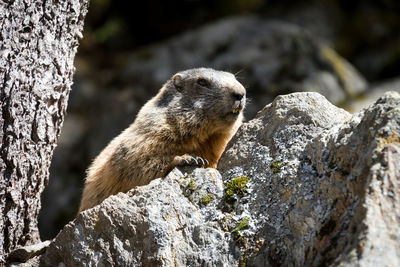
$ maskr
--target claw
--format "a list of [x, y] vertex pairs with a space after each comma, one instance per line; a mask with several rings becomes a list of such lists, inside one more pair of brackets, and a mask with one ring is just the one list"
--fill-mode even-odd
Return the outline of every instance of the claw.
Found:
[[[200, 157], [195, 157], [196, 160], [198, 165], [204, 165], [204, 160]], [[202, 164], [199, 164], [200, 163]]]
[[209, 164], [209, 162], [208, 160], [201, 157], [199, 157], [195, 155], [188, 155], [186, 154], [182, 156], [178, 156], [173, 160], [177, 163], [174, 163], [178, 166], [200, 166], [204, 167], [204, 166]]

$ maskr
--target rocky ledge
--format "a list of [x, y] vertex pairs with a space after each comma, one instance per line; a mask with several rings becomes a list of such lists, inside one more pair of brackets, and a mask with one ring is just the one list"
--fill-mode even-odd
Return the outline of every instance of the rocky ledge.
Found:
[[107, 265], [180, 266], [322, 266], [330, 265], [358, 266], [400, 266], [400, 94], [390, 91], [368, 108], [352, 115], [330, 103], [318, 93], [296, 93], [278, 97], [257, 114], [256, 118], [243, 125], [228, 146], [217, 169], [174, 169], [167, 177], [154, 180], [149, 184], [109, 198], [100, 205], [82, 213], [65, 227], [51, 243], [44, 254], [33, 259], [33, 264], [54, 265], [62, 262], [68, 266]]

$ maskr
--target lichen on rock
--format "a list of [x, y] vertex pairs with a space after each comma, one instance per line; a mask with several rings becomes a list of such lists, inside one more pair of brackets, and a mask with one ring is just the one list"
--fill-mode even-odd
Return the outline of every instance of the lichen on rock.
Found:
[[247, 192], [246, 187], [247, 183], [249, 182], [250, 178], [246, 176], [239, 176], [232, 179], [226, 183], [225, 188], [225, 201], [230, 204], [233, 204], [237, 199], [238, 198], [243, 196]]

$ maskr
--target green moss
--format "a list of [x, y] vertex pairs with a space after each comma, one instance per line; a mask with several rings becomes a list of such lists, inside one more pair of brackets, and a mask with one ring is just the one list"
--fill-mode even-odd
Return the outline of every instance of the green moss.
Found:
[[244, 246], [245, 242], [245, 240], [243, 236], [241, 235], [241, 231], [247, 228], [249, 223], [250, 219], [249, 217], [244, 217], [240, 222], [238, 226], [233, 230], [232, 231], [233, 236], [234, 234], [234, 239], [237, 245], [240, 246]]
[[275, 174], [279, 172], [282, 167], [286, 165], [286, 163], [284, 162], [274, 161], [270, 163], [270, 167]]
[[190, 178], [190, 180], [187, 186], [188, 190], [191, 190], [189, 191], [194, 192], [196, 190], [195, 181], [193, 178]]
[[245, 241], [243, 237], [239, 234], [235, 234], [235, 241], [237, 246], [243, 247], [245, 243]]
[[246, 193], [246, 186], [247, 184], [250, 180], [250, 178], [246, 176], [241, 176], [234, 178], [228, 182], [225, 186], [225, 200], [226, 202], [231, 204], [235, 202], [235, 195], [241, 197]]
[[244, 217], [240, 222], [238, 226], [233, 230], [232, 229], [232, 233], [240, 233], [241, 230], [242, 232], [242, 230], [247, 228], [248, 226], [249, 221], [250, 223], [250, 218], [248, 217]]
[[240, 267], [244, 267], [248, 266], [246, 264], [249, 257], [249, 255], [248, 255], [243, 252], [239, 260], [239, 265]]
[[193, 174], [187, 174], [183, 176], [182, 175], [181, 179], [186, 180], [188, 178], [193, 178], [194, 177]]
[[[193, 197], [192, 195], [195, 191], [197, 189], [195, 183], [197, 179], [191, 174], [190, 174], [182, 177], [183, 181], [182, 180], [181, 186], [183, 190], [183, 195], [189, 199], [191, 201], [193, 201]], [[189, 181], [186, 180], [189, 179]]]
[[200, 198], [200, 202], [204, 205], [206, 206], [207, 205], [215, 198], [214, 194], [208, 194], [206, 195], [205, 195]]

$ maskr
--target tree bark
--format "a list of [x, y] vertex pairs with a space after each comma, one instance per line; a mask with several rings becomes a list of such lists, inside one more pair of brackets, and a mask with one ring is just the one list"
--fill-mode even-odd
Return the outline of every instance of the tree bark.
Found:
[[74, 70], [73, 61], [78, 45], [78, 39], [82, 37], [83, 23], [88, 4], [87, 0], [14, 0], [1, 0], [0, 5], [0, 191], [0, 265], [5, 259], [5, 255], [16, 247], [32, 244], [40, 241], [37, 223], [41, 194], [48, 182], [50, 162], [63, 121]]

